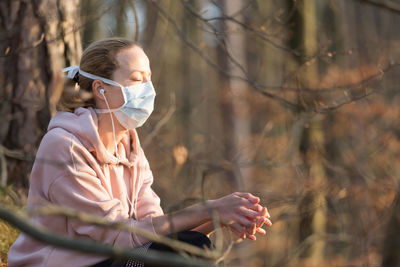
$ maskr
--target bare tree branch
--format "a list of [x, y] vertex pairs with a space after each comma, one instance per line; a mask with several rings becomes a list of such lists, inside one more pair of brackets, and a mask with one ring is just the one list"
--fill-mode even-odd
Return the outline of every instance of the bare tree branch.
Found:
[[400, 3], [389, 0], [356, 0], [358, 1], [373, 5], [379, 7], [380, 7], [395, 13], [400, 14]]
[[137, 234], [144, 237], [149, 240], [162, 244], [169, 246], [175, 249], [206, 258], [213, 259], [218, 258], [220, 253], [216, 251], [207, 251], [198, 247], [190, 245], [186, 243], [173, 239], [164, 236], [158, 235], [141, 228], [129, 226], [124, 222], [115, 221], [111, 221], [100, 217], [91, 215], [86, 213], [77, 211], [66, 207], [62, 207], [53, 205], [46, 205], [46, 206], [32, 210], [28, 212], [31, 215], [61, 215], [87, 223], [103, 227], [107, 227], [126, 231]]
[[243, 77], [230, 75], [227, 71], [221, 68], [203, 53], [200, 48], [196, 46], [193, 42], [187, 39], [185, 35], [171, 16], [154, 0], [146, 0], [153, 4], [167, 20], [168, 22], [172, 24], [178, 34], [185, 43], [204, 60], [211, 66], [219, 72], [225, 76], [235, 79], [241, 80], [246, 82], [250, 85], [260, 93], [272, 99], [276, 100], [286, 107], [292, 110], [297, 110], [297, 104], [289, 101], [274, 94], [264, 91], [262, 91], [257, 83], [249, 80], [249, 79]]
[[308, 237], [302, 242], [296, 248], [286, 255], [276, 264], [273, 266], [285, 266], [289, 265], [290, 261], [297, 256], [303, 251], [314, 243], [315, 241], [320, 240], [325, 240], [331, 242], [339, 241], [349, 243], [351, 242], [350, 236], [342, 234], [343, 235], [335, 235], [327, 234], [322, 236], [320, 235], [313, 234]]
[[170, 96], [171, 101], [170, 106], [166, 113], [157, 123], [152, 131], [148, 134], [143, 142], [143, 145], [145, 148], [158, 133], [162, 127], [166, 124], [171, 117], [175, 111], [175, 95], [171, 94], [171, 98]]
[[[375, 73], [357, 82], [353, 83], [345, 84], [336, 86], [324, 87], [302, 88], [301, 90], [305, 92], [324, 93], [330, 93], [333, 91], [355, 88], [355, 87], [364, 86], [369, 83], [375, 80], [380, 79], [389, 71], [399, 66], [400, 66], [400, 62], [389, 62], [385, 68], [381, 69]], [[259, 86], [266, 89], [271, 90], [278, 90], [283, 92], [286, 91], [298, 91], [299, 89], [294, 87], [276, 86], [272, 86], [264, 85], [260, 84]]]
[[[386, 68], [381, 70], [377, 73], [366, 78], [357, 83], [345, 85], [320, 88], [293, 88], [281, 86], [269, 86], [260, 84], [248, 78], [248, 74], [244, 69], [228, 52], [224, 44], [219, 43], [219, 44], [227, 54], [229, 59], [242, 70], [244, 77], [231, 75], [226, 70], [222, 69], [207, 56], [203, 52], [199, 47], [186, 37], [175, 21], [160, 4], [153, 0], [146, 0], [152, 3], [175, 29], [177, 33], [184, 43], [188, 45], [195, 52], [208, 64], [215, 69], [221, 74], [230, 78], [240, 80], [245, 82], [259, 93], [280, 103], [285, 107], [293, 111], [298, 111], [300, 107], [297, 102], [292, 102], [269, 91], [276, 90], [281, 93], [286, 91], [305, 92], [317, 94], [324, 93], [332, 93], [332, 89], [337, 91], [345, 89], [350, 90], [350, 89], [359, 88], [380, 77], [382, 77], [385, 72], [400, 65], [400, 63], [390, 62]], [[348, 99], [339, 103], [327, 106], [318, 104], [311, 107], [302, 107], [317, 113], [324, 113], [332, 111], [352, 102], [360, 100], [374, 93], [377, 90], [372, 90], [372, 91], [363, 95]], [[205, 19], [185, 1], [181, 1], [183, 6], [193, 15], [200, 20], [202, 20], [217, 36], [217, 30], [210, 24], [208, 19]], [[245, 29], [262, 35], [260, 36], [265, 38], [265, 34], [251, 28], [232, 17], [225, 16], [217, 19], [227, 19], [239, 24]], [[297, 51], [289, 51], [296, 55], [306, 57], [310, 60], [313, 60], [319, 57], [319, 55], [311, 56], [301, 55], [295, 52]], [[284, 49], [284, 47], [278, 47], [276, 48]]]
[[192, 258], [188, 259], [172, 253], [165, 253], [149, 250], [145, 255], [131, 248], [114, 247], [85, 240], [74, 239], [54, 234], [40, 227], [34, 225], [27, 220], [27, 217], [20, 214], [14, 210], [10, 210], [0, 206], [0, 219], [4, 220], [11, 224], [33, 238], [39, 241], [52, 245], [82, 252], [106, 256], [113, 258], [126, 259], [132, 258], [136, 260], [146, 262], [144, 263], [166, 266], [212, 266], [211, 263]]

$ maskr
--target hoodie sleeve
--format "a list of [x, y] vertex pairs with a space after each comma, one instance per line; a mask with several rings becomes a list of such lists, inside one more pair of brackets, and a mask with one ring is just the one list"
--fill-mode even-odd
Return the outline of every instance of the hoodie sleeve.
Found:
[[139, 191], [137, 205], [138, 218], [152, 217], [163, 215], [163, 211], [160, 205], [160, 199], [156, 193], [153, 190], [151, 186], [153, 182], [153, 175], [148, 162], [146, 158], [142, 149], [140, 147], [140, 159], [142, 167], [142, 175], [143, 183]]
[[[109, 194], [102, 185], [93, 168], [98, 164], [93, 157], [79, 142], [72, 134], [70, 137], [70, 144], [61, 149], [69, 150], [69, 158], [64, 162], [72, 162], [64, 165], [62, 174], [56, 178], [49, 188], [49, 198], [52, 203], [74, 209], [93, 215], [108, 219], [112, 221], [120, 221], [125, 222], [129, 225], [142, 228], [154, 233], [151, 216], [147, 217], [142, 220], [135, 220], [129, 217], [127, 212], [123, 212], [123, 208], [121, 202], [115, 198], [111, 198]], [[109, 229], [81, 222], [77, 220], [68, 219], [66, 229], [69, 235], [85, 237], [103, 243], [121, 246], [134, 247], [144, 244], [149, 241], [138, 235], [125, 231]], [[64, 145], [56, 142], [53, 147], [59, 147]]]

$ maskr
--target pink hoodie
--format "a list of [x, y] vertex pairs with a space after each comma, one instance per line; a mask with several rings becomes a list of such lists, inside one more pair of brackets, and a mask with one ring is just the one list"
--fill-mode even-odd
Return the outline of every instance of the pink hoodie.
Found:
[[[151, 187], [153, 177], [148, 162], [140, 145], [136, 130], [130, 130], [118, 145], [119, 159], [109, 153], [101, 141], [97, 129], [97, 116], [93, 109], [78, 108], [74, 113], [66, 112], [59, 112], [50, 122], [47, 133], [41, 142], [31, 174], [28, 201], [28, 209], [49, 204], [64, 206], [116, 221], [124, 221], [130, 225], [145, 228], [153, 233], [152, 216], [158, 216], [163, 214], [158, 196], [154, 193]], [[50, 246], [36, 241], [22, 233], [10, 249], [8, 255], [9, 266], [48, 266], [52, 267], [73, 266], [88, 266], [106, 259], [105, 257], [85, 254]], [[119, 230], [111, 230], [95, 226], [59, 216], [34, 217], [34, 221], [56, 233], [71, 237], [91, 239], [99, 242], [118, 246], [131, 247], [141, 246], [148, 241], [138, 235]]]

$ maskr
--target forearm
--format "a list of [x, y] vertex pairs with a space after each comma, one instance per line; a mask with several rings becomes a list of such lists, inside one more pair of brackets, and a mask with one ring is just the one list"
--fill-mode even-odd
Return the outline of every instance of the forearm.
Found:
[[153, 218], [153, 225], [156, 233], [162, 235], [168, 235], [172, 233], [181, 231], [194, 229], [201, 226], [206, 224], [211, 221], [211, 213], [209, 205], [210, 202], [206, 202], [193, 205], [178, 211], [168, 214], [156, 217]]

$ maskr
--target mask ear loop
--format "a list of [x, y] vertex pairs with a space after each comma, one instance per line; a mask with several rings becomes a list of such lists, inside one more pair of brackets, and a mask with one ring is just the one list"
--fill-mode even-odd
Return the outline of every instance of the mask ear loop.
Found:
[[111, 119], [113, 131], [114, 144], [115, 148], [115, 155], [118, 155], [117, 150], [118, 152], [117, 147], [116, 136], [115, 131], [115, 127], [113, 118], [112, 113], [107, 100], [104, 93], [104, 89], [103, 88], [99, 90], [99, 92], [104, 98], [106, 104], [109, 111], [109, 112]]

